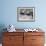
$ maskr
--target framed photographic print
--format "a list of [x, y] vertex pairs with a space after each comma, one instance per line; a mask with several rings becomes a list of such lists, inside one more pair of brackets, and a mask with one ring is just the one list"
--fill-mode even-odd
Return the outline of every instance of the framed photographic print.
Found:
[[17, 21], [26, 22], [30, 22], [35, 21], [35, 8], [33, 7], [18, 7], [17, 10]]

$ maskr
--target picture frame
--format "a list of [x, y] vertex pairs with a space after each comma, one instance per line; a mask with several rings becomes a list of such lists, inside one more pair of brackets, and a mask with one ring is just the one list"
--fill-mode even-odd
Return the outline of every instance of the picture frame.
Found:
[[35, 7], [18, 7], [17, 10], [17, 21], [22, 22], [34, 22], [35, 20]]

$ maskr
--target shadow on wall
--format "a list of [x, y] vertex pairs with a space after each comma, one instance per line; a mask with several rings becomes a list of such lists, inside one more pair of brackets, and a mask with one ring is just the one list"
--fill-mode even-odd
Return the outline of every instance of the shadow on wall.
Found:
[[2, 43], [2, 36], [3, 36], [2, 32], [4, 32], [7, 31], [2, 29], [6, 28], [4, 24], [0, 24], [0, 43]]

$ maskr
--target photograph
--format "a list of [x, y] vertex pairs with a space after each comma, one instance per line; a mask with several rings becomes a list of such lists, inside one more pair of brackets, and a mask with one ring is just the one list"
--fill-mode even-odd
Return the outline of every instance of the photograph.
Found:
[[35, 21], [35, 8], [33, 7], [18, 7], [17, 10], [17, 20], [20, 21], [26, 22], [27, 20], [27, 22], [30, 21], [28, 22]]

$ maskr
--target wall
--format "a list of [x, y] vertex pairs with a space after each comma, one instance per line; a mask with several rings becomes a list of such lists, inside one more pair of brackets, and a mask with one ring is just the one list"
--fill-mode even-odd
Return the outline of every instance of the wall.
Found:
[[[46, 18], [46, 7], [45, 3], [46, 5], [46, 0], [1, 0], [1, 11], [0, 20], [0, 24], [4, 24], [6, 26], [10, 24], [12, 24], [17, 28], [23, 28], [36, 27], [40, 27], [38, 26], [46, 28], [46, 20], [45, 22]], [[22, 6], [29, 7], [35, 7], [35, 22], [17, 22], [17, 7], [24, 7]]]
[[[0, 32], [2, 28], [6, 27], [10, 24], [12, 24], [17, 28], [30, 28], [28, 27], [32, 28], [30, 27], [34, 28], [39, 27], [43, 29], [44, 29], [45, 33], [46, 31], [46, 7], [45, 3], [46, 5], [46, 0], [0, 0]], [[18, 22], [17, 19], [17, 7], [24, 7], [22, 6], [29, 7], [35, 7], [35, 22]]]

